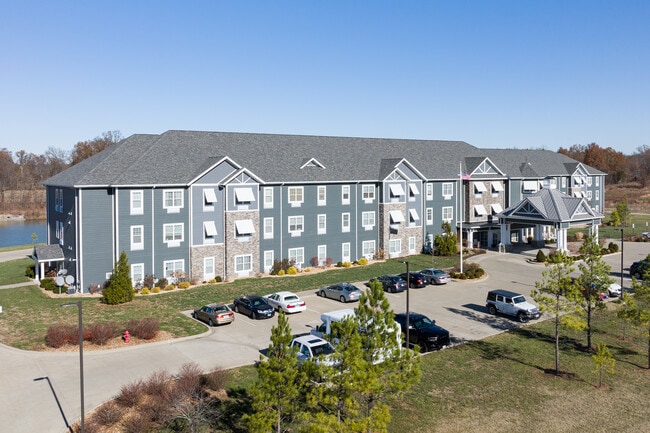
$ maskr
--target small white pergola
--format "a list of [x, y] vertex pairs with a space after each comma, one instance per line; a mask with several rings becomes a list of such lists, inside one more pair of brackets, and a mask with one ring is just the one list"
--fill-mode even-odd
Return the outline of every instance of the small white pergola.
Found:
[[35, 263], [35, 279], [38, 281], [45, 276], [45, 265], [54, 262], [64, 262], [65, 258], [62, 249], [57, 243], [56, 245], [51, 245], [35, 246], [32, 256]]
[[603, 216], [592, 209], [583, 197], [573, 197], [555, 189], [544, 188], [536, 193], [525, 198], [518, 203], [506, 209], [498, 215], [500, 227], [501, 244], [505, 246], [511, 245], [511, 235], [513, 231], [533, 229], [533, 242], [538, 246], [544, 245], [545, 240], [543, 235], [545, 227], [552, 226], [555, 230], [556, 246], [558, 251], [567, 251], [567, 231], [570, 226], [585, 225], [589, 227], [589, 234], [594, 236], [598, 242], [598, 228]]

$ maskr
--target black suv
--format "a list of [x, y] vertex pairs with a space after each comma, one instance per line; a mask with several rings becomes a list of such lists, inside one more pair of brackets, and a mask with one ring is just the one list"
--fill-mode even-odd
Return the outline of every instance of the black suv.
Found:
[[637, 279], [643, 279], [644, 274], [649, 270], [648, 261], [646, 260], [642, 260], [640, 261], [634, 262], [630, 267], [630, 276], [631, 276]]
[[[449, 331], [437, 325], [435, 321], [430, 319], [427, 316], [417, 313], [410, 312], [409, 315], [409, 338], [410, 342], [409, 346], [416, 344], [420, 346], [422, 352], [427, 352], [434, 349], [439, 349], [450, 344], [450, 340]], [[395, 314], [394, 320], [401, 326], [402, 334], [406, 335], [406, 313]]]

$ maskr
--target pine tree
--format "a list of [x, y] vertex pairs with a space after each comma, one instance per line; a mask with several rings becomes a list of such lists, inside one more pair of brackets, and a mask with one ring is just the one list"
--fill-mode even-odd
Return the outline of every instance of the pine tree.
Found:
[[605, 371], [610, 374], [614, 374], [614, 368], [616, 362], [611, 353], [607, 347], [605, 343], [598, 343], [596, 353], [592, 357], [596, 365], [596, 368], [594, 372], [599, 374], [599, 383], [598, 388], [602, 387], [603, 377], [603, 372]]
[[134, 299], [135, 295], [130, 274], [127, 255], [125, 251], [121, 251], [120, 257], [113, 270], [107, 286], [102, 293], [102, 302], [112, 305], [120, 304], [132, 301]]

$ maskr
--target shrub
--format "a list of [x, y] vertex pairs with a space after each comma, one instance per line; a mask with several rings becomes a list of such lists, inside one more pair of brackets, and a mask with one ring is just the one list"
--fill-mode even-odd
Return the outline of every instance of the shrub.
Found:
[[134, 415], [127, 418], [122, 424], [122, 433], [139, 433], [153, 431], [153, 425], [150, 419], [145, 414], [139, 413], [135, 413]]
[[343, 263], [343, 267], [345, 268], [349, 268], [351, 265], [352, 264], [348, 261], [346, 261]]
[[152, 294], [153, 293], [160, 293], [160, 287], [156, 286], [151, 289]]
[[147, 340], [154, 338], [159, 329], [159, 321], [154, 318], [147, 318], [143, 319], [132, 319], [128, 321], [126, 325], [126, 329], [129, 330], [131, 336]]
[[225, 370], [220, 367], [217, 367], [202, 377], [202, 381], [206, 387], [212, 390], [217, 391], [224, 389], [229, 379], [229, 374], [228, 370]]
[[67, 344], [74, 344], [78, 342], [79, 334], [78, 327], [71, 325], [59, 324], [55, 324], [48, 327], [45, 338], [46, 345], [49, 347], [58, 348], [62, 347]]
[[311, 268], [306, 268], [305, 267], [304, 272], [310, 272], [311, 270]]
[[298, 272], [297, 268], [293, 266], [290, 266], [288, 270], [287, 269], [287, 274], [290, 275], [296, 275]]
[[615, 242], [610, 242], [608, 245], [608, 249], [613, 253], [615, 253], [619, 251], [619, 247], [618, 244], [614, 243]]
[[315, 256], [310, 259], [310, 263], [313, 267], [317, 267], [319, 265], [319, 261], [317, 256]]
[[166, 291], [170, 291], [175, 289], [176, 287], [176, 286], [172, 284], [168, 284], [168, 285], [164, 287], [165, 292]]
[[289, 268], [295, 265], [295, 261], [285, 258], [281, 261], [275, 260], [272, 268], [270, 272], [271, 275], [281, 275], [279, 270], [283, 270], [284, 272], [282, 275], [287, 272]]
[[172, 377], [170, 373], [164, 370], [161, 371], [153, 372], [143, 384], [143, 392], [148, 395], [153, 397], [157, 400], [168, 401], [171, 389], [171, 383]]
[[135, 293], [130, 275], [130, 270], [125, 250], [124, 252], [123, 250], [118, 261], [115, 265], [111, 274], [108, 285], [102, 292], [102, 302], [111, 305], [121, 304], [132, 301], [134, 299]]
[[326, 266], [329, 267], [332, 265], [333, 259], [331, 257], [327, 257], [325, 261], [326, 262]]
[[143, 295], [147, 295], [151, 292], [149, 288], [145, 287], [141, 290], [140, 294], [141, 293]]
[[158, 279], [155, 285], [157, 287], [163, 288], [167, 286], [168, 284], [168, 282], [167, 278], [163, 277], [163, 278]]
[[282, 269], [280, 269], [277, 273], [277, 275], [281, 276], [285, 275], [285, 271]]
[[368, 264], [368, 260], [364, 257], [358, 259], [357, 263], [361, 266], [366, 266]]
[[202, 390], [202, 371], [198, 364], [194, 363], [186, 363], [181, 366], [179, 370], [178, 377], [174, 385], [175, 392], [177, 395], [191, 397], [200, 397]]
[[28, 265], [25, 270], [25, 276], [29, 278], [34, 278], [35, 276], [35, 265], [33, 264], [29, 265]]
[[103, 426], [110, 426], [114, 424], [120, 420], [123, 412], [124, 411], [112, 402], [110, 402], [102, 405], [93, 413], [93, 419], [99, 424]]
[[538, 250], [536, 257], [536, 261], [541, 263], [546, 262], [546, 256], [542, 250]]
[[150, 289], [154, 286], [155, 277], [151, 274], [144, 276], [143, 285], [144, 287]]
[[109, 340], [117, 336], [118, 334], [118, 329], [117, 325], [113, 322], [107, 322], [103, 323], [91, 323], [84, 328], [84, 331], [88, 331], [89, 335], [88, 340], [95, 344], [99, 345], [103, 345]]
[[337, 261], [336, 267], [343, 267], [343, 262], [339, 261], [338, 263]]
[[53, 278], [45, 278], [40, 280], [40, 287], [46, 290], [51, 291], [58, 293], [59, 288], [56, 284]]
[[184, 282], [180, 282], [178, 286], [181, 289], [186, 289], [190, 287], [190, 282], [188, 281], [182, 281]]
[[215, 282], [222, 282], [223, 280], [221, 276], [216, 276], [215, 280], [217, 281]]
[[215, 284], [217, 282], [216, 279], [212, 279], [207, 282], [210, 284]]
[[120, 391], [114, 401], [119, 405], [127, 408], [135, 406], [137, 404], [144, 393], [143, 390], [143, 384], [142, 380], [137, 380], [137, 381], [123, 385], [120, 389]]

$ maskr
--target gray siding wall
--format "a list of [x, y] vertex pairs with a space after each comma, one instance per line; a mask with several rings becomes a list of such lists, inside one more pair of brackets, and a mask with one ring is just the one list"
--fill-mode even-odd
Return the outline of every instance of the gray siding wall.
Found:
[[[164, 261], [175, 260], [184, 260], [185, 271], [189, 273], [190, 230], [189, 190], [185, 188], [162, 188], [153, 190], [153, 201], [152, 205], [153, 219], [153, 248], [154, 276], [159, 277], [165, 276]], [[170, 212], [163, 208], [164, 192], [170, 190], [181, 190], [183, 193], [183, 207], [179, 209], [179, 212]], [[178, 224], [183, 224], [183, 239], [176, 244], [164, 243], [164, 224]]]
[[[123, 250], [127, 254], [129, 265], [140, 263], [144, 265], [144, 275], [154, 274], [152, 259], [154, 248], [152, 225], [152, 188], [121, 188], [116, 191], [116, 236], [117, 240], [116, 249], [116, 253], [119, 259], [119, 255]], [[142, 191], [142, 213], [131, 213], [131, 195], [132, 191]], [[131, 239], [131, 228], [139, 225], [142, 229], [143, 248], [139, 249], [138, 247], [132, 248]]]
[[[224, 240], [224, 222], [225, 200], [225, 189], [221, 188], [214, 184], [199, 184], [191, 186], [190, 190], [192, 217], [193, 225], [192, 223], [191, 246], [223, 244]], [[212, 237], [207, 237], [204, 223], [212, 220], [217, 230], [217, 235]], [[205, 191], [210, 189], [214, 192], [217, 202], [209, 204], [205, 199]]]
[[80, 264], [83, 268], [83, 273], [80, 277], [80, 282], [84, 291], [88, 291], [90, 285], [103, 284], [106, 280], [106, 275], [112, 272], [114, 260], [113, 225], [113, 189], [102, 188], [104, 189], [85, 189], [79, 191], [80, 239]]

